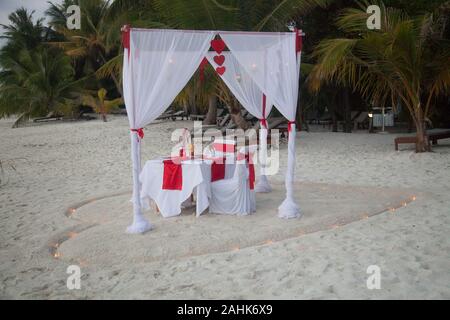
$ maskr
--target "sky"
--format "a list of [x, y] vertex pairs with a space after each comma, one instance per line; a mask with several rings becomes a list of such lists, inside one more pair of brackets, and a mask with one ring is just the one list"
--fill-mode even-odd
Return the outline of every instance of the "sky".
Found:
[[[34, 18], [40, 18], [44, 16], [44, 13], [48, 6], [47, 0], [0, 0], [0, 24], [9, 24], [8, 15], [16, 9], [22, 7], [24, 7], [30, 11], [35, 10]], [[63, 0], [51, 0], [51, 2], [56, 3], [61, 3]], [[0, 39], [0, 46], [4, 45], [4, 39]], [[3, 35], [3, 28], [0, 28], [0, 35]]]

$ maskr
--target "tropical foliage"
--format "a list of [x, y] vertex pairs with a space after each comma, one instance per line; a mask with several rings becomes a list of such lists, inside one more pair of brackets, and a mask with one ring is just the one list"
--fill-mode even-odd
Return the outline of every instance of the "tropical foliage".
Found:
[[[301, 103], [304, 107], [300, 117], [320, 104], [336, 104], [335, 96], [343, 96], [338, 104], [344, 105], [350, 94], [364, 97], [367, 103], [377, 105], [401, 103], [409, 112], [415, 124], [421, 145], [426, 143], [424, 121], [433, 110], [437, 98], [448, 94], [449, 76], [448, 19], [450, 6], [445, 7], [442, 0], [385, 0], [389, 7], [380, 2], [382, 10], [382, 29], [370, 31], [366, 26], [367, 13], [365, 9], [369, 3], [361, 2], [358, 7], [353, 0], [167, 0], [64, 0], [60, 3], [49, 3], [46, 14], [49, 27], [44, 26], [43, 20], [33, 19], [33, 13], [21, 8], [10, 14], [8, 25], [2, 25], [6, 45], [0, 49], [0, 117], [18, 115], [16, 125], [30, 118], [51, 114], [76, 115], [80, 106], [87, 106], [102, 114], [105, 121], [107, 111], [123, 103], [121, 78], [122, 60], [120, 29], [123, 24], [130, 24], [137, 27], [161, 28], [272, 31], [286, 31], [288, 24], [295, 23], [307, 32], [301, 83]], [[205, 123], [215, 123], [217, 105], [226, 105], [234, 121], [242, 127], [248, 126], [240, 115], [240, 105], [210, 67], [206, 66], [202, 82], [198, 71], [173, 103], [189, 113], [207, 113]], [[81, 7], [81, 30], [70, 30], [66, 28], [67, 7], [74, 4]], [[335, 27], [336, 12], [340, 12]]]
[[11, 25], [5, 27], [5, 37], [9, 40], [0, 52], [2, 70], [0, 74], [0, 117], [16, 114], [19, 116], [13, 126], [17, 126], [22, 122], [32, 117], [42, 116], [51, 113], [57, 113], [64, 114], [72, 112], [75, 98], [79, 89], [79, 85], [73, 78], [73, 69], [70, 63], [70, 59], [59, 50], [41, 45], [49, 36], [40, 19], [33, 24], [32, 15], [24, 9], [20, 9], [10, 15]]
[[361, 8], [352, 8], [344, 10], [337, 20], [337, 26], [352, 37], [330, 39], [324, 40], [318, 45], [314, 54], [318, 61], [309, 79], [311, 89], [318, 91], [324, 83], [334, 82], [339, 84], [351, 86], [369, 100], [373, 105], [382, 106], [389, 104], [395, 107], [399, 103], [406, 107], [416, 127], [419, 151], [426, 151], [427, 147], [425, 120], [429, 116], [436, 98], [441, 95], [447, 94], [450, 86], [450, 51], [449, 42], [444, 33], [447, 19], [443, 16], [441, 11], [426, 14], [416, 17], [409, 17], [405, 12], [392, 8], [387, 8], [380, 2], [382, 21], [382, 30], [368, 30], [366, 23], [368, 16], [366, 12], [367, 3], [361, 3]]

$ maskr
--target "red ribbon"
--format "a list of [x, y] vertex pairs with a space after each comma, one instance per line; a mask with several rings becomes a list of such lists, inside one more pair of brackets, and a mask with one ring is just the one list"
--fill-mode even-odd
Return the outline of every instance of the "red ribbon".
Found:
[[292, 128], [293, 123], [295, 126], [295, 121], [288, 121], [288, 132], [291, 132]]
[[296, 37], [295, 46], [296, 44], [296, 52], [301, 52], [302, 50], [302, 34], [301, 36], [302, 31], [297, 29], [295, 29]]
[[182, 174], [182, 165], [171, 160], [164, 160], [163, 163], [164, 167], [163, 176], [163, 180], [162, 189], [165, 190], [182, 190], [183, 181]]
[[128, 59], [130, 55], [130, 25], [124, 25], [121, 31], [122, 31], [122, 44], [124, 49], [128, 49]]
[[263, 99], [262, 103], [263, 115], [264, 118], [260, 119], [261, 125], [265, 127], [267, 130], [267, 122], [265, 118], [266, 116], [266, 96], [267, 95], [263, 94]]
[[138, 128], [140, 129], [129, 129], [133, 132], [136, 132], [141, 140], [142, 139], [144, 138], [144, 133], [143, 128]]
[[261, 125], [263, 127], [267, 129], [267, 120], [263, 118], [264, 119], [260, 119]]
[[203, 83], [204, 81], [204, 69], [208, 62], [208, 60], [204, 57], [201, 62], [199, 68], [199, 72], [200, 82]]
[[250, 154], [246, 154], [245, 157], [246, 160], [248, 164], [249, 174], [249, 187], [252, 191], [254, 189], [255, 181], [255, 171], [254, 164], [252, 160], [252, 158]]
[[225, 163], [225, 158], [219, 158], [221, 159], [214, 160], [211, 166], [211, 182], [215, 182], [216, 181], [225, 179], [225, 168], [226, 170]]

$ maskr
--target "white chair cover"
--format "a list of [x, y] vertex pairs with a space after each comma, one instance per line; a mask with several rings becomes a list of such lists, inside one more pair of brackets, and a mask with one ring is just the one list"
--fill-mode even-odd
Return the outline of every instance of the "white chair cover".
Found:
[[255, 206], [252, 202], [252, 197], [249, 186], [248, 179], [248, 170], [246, 166], [245, 160], [240, 160], [236, 162], [235, 171], [233, 177], [230, 179], [221, 180], [211, 183], [211, 187], [210, 212], [213, 213], [237, 215], [248, 215], [255, 211]]

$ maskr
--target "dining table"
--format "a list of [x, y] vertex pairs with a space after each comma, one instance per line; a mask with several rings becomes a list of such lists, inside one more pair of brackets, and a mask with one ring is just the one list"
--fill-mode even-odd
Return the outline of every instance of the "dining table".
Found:
[[235, 163], [216, 158], [183, 158], [161, 157], [154, 159], [148, 160], [143, 167], [139, 177], [141, 185], [140, 199], [144, 209], [149, 209], [151, 199], [155, 202], [160, 214], [165, 218], [177, 216], [181, 214], [184, 203], [194, 194], [196, 201], [196, 216], [199, 217], [209, 206], [209, 200], [211, 197], [211, 184], [218, 180], [231, 178], [235, 168]]

